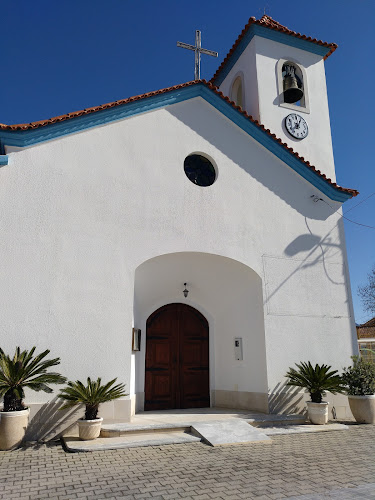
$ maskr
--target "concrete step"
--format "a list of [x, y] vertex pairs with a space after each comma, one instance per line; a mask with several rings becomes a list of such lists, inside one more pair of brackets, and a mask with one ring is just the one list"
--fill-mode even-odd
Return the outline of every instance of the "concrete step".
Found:
[[270, 443], [272, 435], [347, 430], [349, 426], [333, 422], [325, 425], [279, 425], [266, 427], [254, 427], [242, 419], [222, 419], [218, 421], [206, 421], [193, 423], [190, 433], [175, 427], [171, 428], [150, 429], [140, 425], [139, 433], [133, 429], [127, 431], [118, 429], [119, 425], [125, 426], [130, 424], [109, 424], [117, 427], [112, 431], [123, 433], [114, 437], [103, 437], [90, 441], [82, 441], [75, 437], [64, 437], [64, 445], [66, 450], [72, 452], [83, 452], [149, 446], [159, 446], [171, 444], [182, 444], [202, 441], [212, 446], [234, 445], [259, 442], [264, 443]]
[[271, 443], [271, 439], [258, 428], [254, 427], [242, 419], [230, 419], [226, 420], [210, 421], [194, 423], [192, 426], [192, 433], [202, 439], [203, 441], [212, 446], [217, 446], [254, 443], [254, 442]]
[[202, 438], [180, 431], [171, 432], [133, 433], [129, 433], [125, 436], [111, 437], [100, 437], [94, 440], [86, 441], [82, 441], [77, 437], [63, 437], [65, 449], [70, 452], [86, 452], [108, 450], [149, 446], [158, 446], [176, 444], [181, 444], [197, 442], [201, 441]]
[[287, 414], [289, 415], [281, 414], [262, 414], [254, 418], [246, 418], [245, 420], [253, 426], [258, 427], [270, 427], [278, 425], [304, 425], [307, 421], [305, 415], [295, 414]]
[[173, 422], [173, 415], [170, 416], [171, 421], [159, 422], [144, 421], [143, 423], [124, 423], [102, 424], [101, 437], [118, 437], [133, 433], [165, 432], [182, 431], [189, 432], [194, 425], [204, 422], [235, 420], [246, 422], [254, 427], [270, 427], [282, 425], [301, 425], [306, 423], [306, 416], [295, 414], [288, 415], [266, 414], [247, 415], [245, 414], [237, 417], [233, 415], [223, 416], [216, 419], [212, 417], [208, 419], [203, 416], [198, 421], [198, 416], [194, 415], [190, 417], [186, 414], [185, 418], [179, 418]]
[[107, 438], [117, 437], [124, 436], [132, 434], [139, 434], [156, 433], [167, 432], [165, 433], [174, 432], [189, 432], [192, 424], [170, 423], [136, 425], [129, 423], [118, 423], [116, 424], [103, 424], [101, 430], [100, 437]]
[[195, 422], [186, 428], [181, 429], [181, 424], [157, 424], [145, 426], [132, 426], [128, 424], [109, 424], [103, 425], [100, 437], [96, 440], [82, 441], [75, 437], [64, 437], [64, 444], [67, 451], [76, 452], [94, 451], [135, 447], [190, 443], [202, 441], [212, 446], [219, 446], [259, 442], [270, 443], [271, 439], [259, 429], [251, 425], [244, 420], [232, 418], [224, 420]]

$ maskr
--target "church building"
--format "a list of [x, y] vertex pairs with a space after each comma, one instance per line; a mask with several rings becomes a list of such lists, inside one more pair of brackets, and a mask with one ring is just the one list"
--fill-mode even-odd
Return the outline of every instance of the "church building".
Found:
[[[1, 347], [10, 354], [16, 347], [50, 349], [52, 357], [61, 357], [60, 372], [71, 380], [84, 380], [88, 377], [125, 382], [129, 397], [105, 405], [103, 418], [128, 420], [139, 411], [210, 407], [239, 408], [265, 412], [290, 411], [290, 389], [284, 385], [287, 369], [302, 361], [330, 365], [341, 372], [358, 349], [350, 288], [343, 222], [339, 214], [343, 203], [359, 193], [336, 184], [324, 64], [337, 46], [295, 32], [265, 15], [259, 20], [251, 18], [210, 81], [198, 80], [30, 124], [0, 125], [1, 299]], [[27, 393], [26, 402], [35, 413], [52, 396], [42, 393]], [[346, 415], [346, 397], [328, 397], [339, 417]], [[298, 399], [301, 409], [308, 396]]]

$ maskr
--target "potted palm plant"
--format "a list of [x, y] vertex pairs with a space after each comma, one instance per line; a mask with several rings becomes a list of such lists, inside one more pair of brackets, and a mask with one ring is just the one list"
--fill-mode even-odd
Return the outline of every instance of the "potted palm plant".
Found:
[[350, 408], [356, 421], [360, 423], [364, 423], [375, 424], [375, 363], [364, 360], [358, 356], [352, 356], [353, 366], [345, 368], [342, 378], [347, 388], [348, 399]]
[[306, 401], [308, 413], [308, 417], [313, 424], [326, 424], [328, 421], [328, 402], [324, 402], [323, 398], [328, 390], [333, 394], [345, 392], [345, 387], [340, 376], [336, 370], [331, 370], [331, 366], [325, 365], [321, 365], [316, 364], [315, 367], [309, 362], [301, 362], [295, 366], [299, 369], [290, 368], [286, 375], [289, 379], [287, 385], [292, 386], [303, 387], [310, 395], [311, 401]]
[[16, 448], [20, 445], [25, 434], [28, 423], [29, 413], [29, 409], [24, 405], [23, 400], [25, 396], [24, 391], [24, 387], [37, 391], [43, 391], [49, 393], [54, 392], [48, 385], [66, 383], [66, 378], [57, 373], [48, 371], [48, 369], [60, 363], [60, 358], [56, 358], [48, 360], [44, 359], [51, 352], [47, 350], [39, 354], [34, 356], [35, 346], [29, 351], [21, 351], [18, 346], [13, 357], [6, 355], [0, 347], [0, 397], [3, 397], [3, 408], [0, 414], [0, 450], [10, 450]]
[[79, 436], [81, 440], [91, 440], [97, 438], [100, 434], [101, 426], [103, 419], [98, 417], [99, 404], [128, 396], [124, 391], [126, 385], [122, 384], [114, 385], [117, 379], [117, 377], [104, 385], [101, 384], [101, 378], [98, 378], [97, 381], [93, 381], [88, 377], [86, 386], [80, 381], [68, 381], [68, 386], [61, 390], [59, 395], [60, 399], [67, 401], [60, 409], [75, 407], [75, 405], [85, 404], [85, 414], [84, 418], [78, 420]]

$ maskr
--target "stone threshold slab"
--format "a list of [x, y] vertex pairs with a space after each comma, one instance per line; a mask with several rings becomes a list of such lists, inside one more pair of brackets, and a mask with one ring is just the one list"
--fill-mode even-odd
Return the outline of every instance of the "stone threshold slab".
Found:
[[246, 421], [239, 419], [232, 419], [228, 420], [223, 420], [203, 422], [196, 423], [192, 425], [192, 433], [200, 437], [206, 443], [212, 446], [221, 446], [228, 445], [247, 444], [256, 442], [271, 443], [271, 439], [262, 431], [258, 428], [250, 425]]
[[188, 433], [180, 432], [173, 432], [167, 433], [161, 432], [163, 433], [141, 434], [131, 435], [116, 437], [104, 438], [100, 437], [94, 440], [87, 441], [83, 441], [76, 437], [67, 437], [63, 438], [65, 450], [71, 452], [85, 452], [110, 450], [137, 447], [169, 445], [174, 444], [182, 444], [196, 442], [200, 442], [200, 438]]

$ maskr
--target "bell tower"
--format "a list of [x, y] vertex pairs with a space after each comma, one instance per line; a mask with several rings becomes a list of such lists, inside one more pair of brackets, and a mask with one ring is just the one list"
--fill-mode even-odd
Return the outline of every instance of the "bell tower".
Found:
[[293, 31], [278, 23], [265, 14], [260, 20], [251, 18], [211, 81], [228, 97], [305, 159], [334, 181], [335, 173], [326, 85], [324, 61], [336, 49], [336, 45], [311, 38]]

